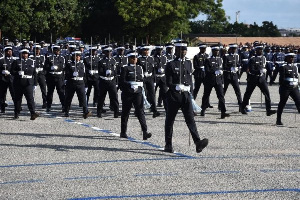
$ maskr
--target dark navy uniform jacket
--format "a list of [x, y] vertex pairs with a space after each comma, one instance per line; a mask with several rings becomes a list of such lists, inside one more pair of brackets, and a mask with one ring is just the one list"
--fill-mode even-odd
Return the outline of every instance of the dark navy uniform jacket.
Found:
[[271, 71], [272, 71], [274, 67], [274, 62], [273, 64], [274, 58], [274, 54], [271, 52], [263, 54], [265, 55], [267, 63], [266, 61], [266, 68]]
[[141, 66], [142, 66], [144, 73], [144, 75], [147, 71], [148, 73], [149, 74], [153, 73], [152, 74], [150, 77], [155, 77], [154, 62], [154, 60], [152, 56], [140, 56], [139, 55], [137, 64]]
[[141, 93], [142, 91], [142, 87], [138, 87], [138, 89], [136, 92], [131, 88], [131, 84], [128, 82], [143, 82], [143, 70], [141, 66], [139, 65], [127, 64], [129, 65], [125, 66], [121, 72], [120, 79], [120, 84], [122, 92], [127, 93]]
[[[296, 64], [290, 64], [284, 63], [280, 69], [279, 74], [280, 72], [279, 84], [286, 87], [291, 88], [296, 87], [290, 84], [291, 80], [300, 78], [299, 77]], [[287, 78], [290, 78], [290, 80], [287, 80]], [[298, 80], [297, 81], [298, 83]]]
[[117, 76], [120, 76], [122, 70], [124, 66], [128, 65], [128, 58], [126, 56], [122, 55], [123, 56], [119, 55], [115, 55], [117, 56], [114, 56], [115, 61], [116, 60]]
[[267, 59], [263, 56], [254, 56], [250, 58], [249, 63], [249, 74], [259, 76], [263, 75], [261, 73], [261, 70], [265, 68], [266, 60]]
[[212, 56], [206, 60], [205, 63], [205, 70], [206, 74], [205, 79], [205, 84], [209, 84], [213, 85], [217, 83], [219, 84], [223, 84], [223, 78], [221, 74], [217, 74], [216, 76], [216, 72], [222, 70], [223, 68], [222, 69], [223, 60], [219, 57]]
[[195, 78], [204, 78], [205, 76], [205, 69], [204, 64], [205, 66], [205, 61], [209, 56], [208, 54], [204, 53], [205, 54], [198, 53], [198, 54], [194, 56], [193, 61], [194, 70], [193, 74]]
[[43, 74], [44, 76], [45, 72], [44, 68], [45, 62], [45, 56], [41, 55], [37, 56], [32, 55], [28, 58], [32, 58], [30, 59], [34, 60], [36, 69], [38, 74]]
[[[86, 56], [84, 60], [85, 67], [86, 69], [86, 73], [87, 81], [97, 81], [95, 80], [99, 79], [99, 65], [100, 57], [97, 55], [94, 56], [93, 55], [91, 60], [91, 56]], [[92, 62], [92, 66], [91, 64]]]
[[0, 59], [0, 66], [1, 80], [5, 82], [13, 81], [12, 80], [13, 76], [11, 75], [6, 75], [2, 74], [3, 69], [4, 70], [9, 70], [7, 71], [11, 72], [11, 68], [12, 64], [15, 59], [12, 57], [5, 57], [4, 59], [4, 57]]
[[[85, 72], [85, 66], [82, 60], [79, 60], [81, 61], [75, 63], [75, 61], [68, 62], [65, 68], [65, 80], [67, 80], [67, 84], [73, 83], [74, 84], [83, 84], [87, 85], [86, 81]], [[80, 78], [83, 80], [74, 80], [74, 78]]]
[[154, 62], [155, 74], [156, 74], [160, 75], [165, 74], [165, 67], [167, 63], [167, 57], [163, 55], [162, 56], [158, 55], [156, 55], [152, 58], [154, 58]]
[[[99, 66], [98, 70], [99, 76], [105, 77], [110, 78], [115, 77], [117, 76], [116, 63], [115, 59], [113, 58], [104, 57], [104, 58], [99, 61]], [[108, 75], [107, 70], [110, 70], [110, 72]], [[101, 81], [101, 77], [100, 78]]]
[[[13, 60], [12, 66], [11, 73], [14, 77], [14, 82], [21, 85], [21, 86], [34, 85], [36, 86], [37, 85], [36, 70], [34, 63], [35, 62], [31, 59], [29, 58], [27, 59], [18, 59], [14, 61]], [[24, 71], [24, 76], [32, 76], [32, 78], [22, 78], [22, 75], [19, 75], [19, 71]]]
[[[55, 72], [55, 73], [59, 72], [57, 73], [63, 72], [65, 65], [65, 60], [63, 56], [59, 55], [50, 55], [52, 56], [48, 56], [46, 60], [45, 65], [46, 74], [51, 74], [51, 72]], [[53, 66], [57, 66], [58, 68], [59, 69], [55, 69], [57, 70], [50, 68]], [[56, 77], [55, 75], [57, 74], [54, 74], [54, 77]], [[59, 75], [58, 73], [57, 75]]]

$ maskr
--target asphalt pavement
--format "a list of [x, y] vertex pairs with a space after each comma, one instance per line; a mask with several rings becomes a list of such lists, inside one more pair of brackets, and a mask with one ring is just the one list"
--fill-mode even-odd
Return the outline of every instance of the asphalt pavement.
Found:
[[[103, 118], [96, 118], [96, 108], [88, 107], [93, 112], [93, 116], [87, 119], [82, 118], [82, 108], [78, 107], [77, 95], [74, 96], [70, 117], [63, 117], [57, 94], [54, 95], [54, 104], [51, 112], [47, 113], [41, 107], [41, 93], [38, 86], [35, 96], [37, 109], [42, 116], [31, 122], [25, 98], [23, 100], [23, 110], [19, 119], [13, 120], [13, 105], [9, 94], [7, 98], [8, 105], [6, 113], [0, 115], [0, 199], [273, 199], [300, 199], [300, 116], [297, 112], [294, 102], [289, 100], [284, 111], [282, 119], [284, 127], [275, 126], [276, 115], [266, 116], [264, 101], [258, 87], [251, 96], [252, 111], [245, 116], [238, 112], [237, 101], [233, 89], [230, 85], [225, 97], [227, 110], [231, 117], [220, 120], [220, 113], [217, 108], [218, 101], [213, 89], [210, 100], [214, 108], [207, 110], [205, 117], [197, 116], [195, 118], [200, 137], [209, 139], [209, 144], [201, 153], [197, 154], [181, 111], [178, 113], [174, 126], [173, 146], [176, 153], [163, 153], [164, 141], [164, 127], [165, 115], [162, 107], [158, 109], [163, 113], [158, 117], [153, 119], [150, 112], [146, 110], [146, 116], [148, 128], [153, 135], [149, 140], [143, 142], [140, 125], [132, 110], [129, 120], [128, 133], [129, 139], [120, 138], [120, 118], [114, 120], [112, 111], [103, 114]], [[279, 100], [278, 85], [269, 86], [272, 103], [272, 108], [276, 110]], [[244, 74], [240, 87], [243, 95], [246, 87]], [[199, 106], [203, 95], [203, 85], [196, 101]], [[105, 107], [108, 111], [109, 99], [107, 95]]]

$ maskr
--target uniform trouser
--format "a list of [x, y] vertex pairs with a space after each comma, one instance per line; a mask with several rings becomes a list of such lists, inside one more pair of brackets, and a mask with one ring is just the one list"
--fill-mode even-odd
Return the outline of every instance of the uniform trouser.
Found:
[[248, 68], [248, 64], [244, 63], [245, 64], [242, 64], [240, 73], [239, 74], [239, 79], [241, 79], [241, 77], [243, 73], [243, 72], [247, 72]]
[[94, 88], [94, 92], [93, 103], [97, 103], [98, 102], [99, 92], [99, 81], [98, 79], [96, 80], [88, 80], [87, 82], [88, 88], [86, 96], [87, 94], [87, 104], [89, 101], [89, 97], [93, 86]]
[[224, 95], [224, 90], [222, 84], [220, 83], [210, 84], [212, 83], [208, 83], [204, 84], [204, 93], [202, 99], [202, 105], [201, 107], [204, 112], [209, 105], [209, 99], [212, 89], [215, 88], [216, 93], [219, 100], [219, 107], [222, 113], [225, 113], [226, 111]]
[[46, 97], [47, 104], [47, 108], [51, 108], [52, 103], [53, 101], [53, 94], [56, 87], [56, 89], [58, 94], [62, 107], [64, 107], [65, 98], [64, 89], [64, 81], [62, 77], [58, 77], [60, 78], [47, 78], [46, 80], [48, 92], [47, 90], [47, 99]]
[[127, 93], [123, 92], [121, 93], [122, 105], [121, 125], [121, 134], [126, 134], [127, 132], [127, 125], [130, 112], [133, 103], [135, 110], [135, 112], [141, 126], [143, 133], [147, 132], [147, 126], [144, 112], [143, 103], [143, 97], [142, 93]]
[[151, 105], [151, 108], [150, 108], [152, 112], [157, 112], [157, 110], [155, 100], [155, 99], [154, 82], [153, 77], [148, 77], [144, 79], [144, 87], [146, 96], [148, 101]]
[[275, 81], [277, 76], [279, 72], [279, 67], [281, 67], [277, 64], [275, 64], [275, 69], [273, 71], [272, 80], [271, 78], [270, 82], [274, 82]]
[[76, 93], [78, 98], [79, 104], [83, 105], [83, 112], [84, 114], [88, 113], [88, 109], [87, 107], [85, 89], [85, 85], [83, 81], [73, 81], [67, 82], [66, 87], [65, 94], [66, 92], [65, 99], [65, 112], [68, 113], [69, 113], [70, 108], [75, 91]]
[[108, 92], [110, 100], [110, 104], [115, 113], [117, 113], [119, 110], [119, 105], [117, 91], [116, 85], [116, 81], [115, 79], [111, 80], [106, 80], [100, 79], [99, 82], [99, 96], [97, 108], [97, 112], [98, 114], [102, 112], [106, 95], [107, 93]]
[[201, 77], [196, 77], [198, 78], [194, 77], [195, 82], [195, 86], [193, 92], [193, 96], [195, 100], [200, 89], [201, 85], [204, 81], [205, 80]]
[[[271, 110], [271, 103], [270, 94], [268, 88], [267, 83], [264, 76], [247, 75], [249, 76], [247, 86], [244, 96], [242, 104], [242, 109], [245, 109], [246, 105], [250, 104], [249, 103], [250, 98], [253, 92], [257, 85], [259, 87], [262, 93], [265, 97], [265, 100], [266, 110], [269, 111]], [[257, 79], [253, 79], [253, 77], [249, 78], [251, 77], [250, 76], [253, 76]]]
[[300, 93], [298, 87], [292, 88], [291, 88], [284, 86], [280, 86], [279, 91], [280, 97], [280, 101], [278, 105], [277, 114], [277, 121], [281, 121], [281, 116], [283, 112], [283, 110], [285, 106], [289, 96], [291, 96], [291, 97], [294, 101], [298, 111], [300, 114]]
[[14, 93], [13, 86], [12, 82], [5, 82], [0, 80], [0, 105], [2, 110], [5, 109], [5, 104], [4, 106], [6, 98], [7, 91], [8, 87], [12, 98], [13, 101], [14, 99]]
[[166, 105], [167, 101], [166, 103], [166, 94], [168, 90], [168, 87], [166, 85], [166, 81], [165, 77], [157, 77], [156, 81], [156, 85], [155, 90], [156, 91], [159, 86], [159, 96], [158, 100], [160, 97], [163, 102], [164, 106], [165, 110], [167, 108]]
[[172, 98], [172, 91], [168, 91], [167, 94], [167, 108], [168, 112], [166, 112], [165, 127], [165, 141], [166, 145], [171, 145], [172, 147], [172, 142], [173, 128], [174, 122], [179, 109], [181, 109], [183, 113], [185, 120], [185, 121], [192, 136], [193, 140], [195, 144], [200, 141], [200, 139], [195, 122], [191, 99], [190, 100], [190, 95], [188, 92], [184, 92], [180, 93], [181, 97], [178, 102], [177, 100], [176, 102], [174, 98]]
[[34, 114], [35, 112], [35, 105], [33, 93], [33, 85], [29, 84], [24, 86], [17, 82], [14, 82], [13, 85], [15, 97], [14, 99], [14, 103], [15, 111], [14, 109], [15, 114], [19, 114], [21, 110], [21, 106], [23, 95], [25, 96], [27, 102], [28, 108], [31, 114]]
[[[230, 83], [232, 85], [235, 92], [237, 98], [238, 104], [240, 107], [242, 104], [242, 100], [241, 93], [238, 80], [238, 76], [239, 75], [236, 74], [232, 75], [230, 79], [226, 78], [224, 78], [224, 97], [225, 95], [227, 90]], [[220, 102], [219, 105], [220, 107]]]
[[46, 79], [44, 74], [38, 74], [37, 77], [37, 81], [40, 87], [42, 95], [43, 103], [44, 104], [46, 104], [47, 99], [46, 86]]
[[273, 74], [272, 76], [273, 72], [273, 70], [269, 69], [267, 69], [266, 76], [266, 80], [267, 82], [269, 76], [269, 81], [271, 82], [273, 78]]

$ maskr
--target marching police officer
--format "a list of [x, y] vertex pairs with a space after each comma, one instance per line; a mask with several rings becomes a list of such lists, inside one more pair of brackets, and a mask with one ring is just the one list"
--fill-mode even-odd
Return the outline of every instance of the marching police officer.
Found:
[[205, 70], [204, 66], [205, 60], [210, 56], [204, 52], [206, 52], [206, 45], [201, 43], [197, 46], [199, 46], [200, 52], [196, 55], [194, 56], [193, 60], [194, 72], [193, 72], [195, 84], [193, 95], [194, 98], [195, 100], [200, 89], [201, 85], [204, 81], [205, 75]]
[[242, 114], [247, 114], [246, 109], [245, 111], [246, 106], [249, 102], [251, 96], [256, 86], [258, 86], [265, 97], [266, 111], [267, 116], [271, 116], [277, 112], [275, 110], [271, 110], [271, 102], [270, 95], [265, 76], [266, 70], [265, 68], [266, 60], [262, 53], [263, 49], [263, 45], [259, 45], [255, 47], [256, 51], [256, 52], [255, 56], [251, 57], [249, 61], [249, 72], [247, 78], [247, 85], [246, 92], [245, 92], [242, 104]]
[[226, 113], [223, 84], [223, 74], [222, 65], [223, 61], [222, 60], [219, 56], [219, 50], [220, 50], [219, 46], [213, 46], [211, 47], [212, 51], [212, 56], [205, 60], [205, 73], [206, 73], [204, 81], [204, 91], [202, 99], [202, 107], [201, 116], [205, 116], [205, 111], [209, 106], [209, 97], [213, 88], [215, 88], [216, 93], [219, 100], [219, 108], [221, 111], [221, 119], [224, 119], [225, 117], [229, 117], [230, 115]]
[[72, 61], [73, 53], [76, 49], [76, 45], [74, 44], [69, 44], [68, 47], [68, 53], [67, 51], [65, 57], [64, 55], [65, 60], [65, 64], [70, 63], [68, 62]]
[[120, 46], [116, 48], [117, 53], [114, 57], [114, 58], [116, 61], [117, 77], [116, 82], [117, 80], [118, 90], [120, 87], [119, 83], [120, 84], [119, 80], [120, 78], [121, 72], [124, 66], [126, 66], [128, 63], [128, 58], [124, 55], [125, 49], [125, 47], [121, 46]]
[[280, 75], [279, 80], [280, 88], [279, 86], [280, 101], [278, 105], [277, 113], [277, 117], [276, 124], [279, 125], [283, 125], [281, 118], [282, 113], [287, 101], [289, 96], [293, 99], [295, 103], [299, 113], [300, 113], [300, 103], [299, 82], [299, 77], [297, 69], [297, 67], [293, 62], [293, 61], [295, 54], [293, 53], [289, 53], [285, 54], [285, 59], [286, 63], [281, 66], [279, 73]]
[[14, 40], [13, 51], [13, 57], [16, 59], [20, 58], [19, 57], [19, 52], [20, 48], [18, 39], [16, 39]]
[[248, 68], [248, 65], [250, 53], [248, 49], [248, 46], [246, 45], [245, 44], [242, 48], [241, 53], [240, 51], [240, 56], [241, 70], [239, 76], [239, 78], [240, 80], [243, 73], [244, 72], [248, 73], [247, 72]]
[[14, 101], [15, 111], [14, 118], [18, 120], [21, 109], [22, 98], [24, 94], [27, 101], [27, 103], [31, 116], [30, 120], [35, 120], [39, 115], [35, 110], [34, 93], [34, 89], [35, 91], [37, 83], [36, 74], [36, 70], [33, 59], [28, 58], [29, 54], [29, 50], [28, 49], [24, 49], [20, 51], [21, 55], [21, 58], [14, 61], [13, 61], [12, 65], [11, 72], [14, 77], [13, 81], [14, 93], [15, 94]]
[[167, 85], [169, 89], [167, 93], [167, 109], [165, 123], [165, 146], [164, 151], [172, 153], [174, 152], [172, 144], [173, 128], [175, 118], [179, 109], [181, 109], [183, 113], [186, 123], [191, 133], [194, 142], [196, 146], [196, 152], [199, 153], [206, 147], [208, 143], [208, 139], [200, 139], [194, 119], [191, 97], [192, 75], [192, 62], [185, 57], [187, 52], [187, 43], [183, 42], [175, 43], [175, 54], [176, 58], [172, 61], [168, 62], [166, 68], [166, 79]]
[[271, 49], [268, 45], [265, 49], [265, 51], [264, 55], [266, 58], [266, 71], [267, 69], [266, 76], [266, 81], [267, 81], [269, 76], [271, 82], [272, 79], [272, 73], [275, 67], [274, 66], [273, 59], [274, 61], [273, 54], [271, 51]]
[[151, 109], [150, 107], [151, 112], [153, 112], [153, 118], [158, 117], [160, 114], [157, 110], [155, 99], [155, 92], [154, 87], [155, 79], [154, 60], [152, 56], [149, 56], [149, 46], [147, 46], [143, 45], [141, 48], [141, 56], [138, 57], [138, 65], [139, 65], [143, 67], [144, 75], [144, 86], [147, 98], [147, 99], [151, 105]]
[[116, 66], [116, 62], [114, 58], [112, 58], [112, 47], [108, 46], [104, 46], [106, 47], [103, 47], [103, 51], [104, 57], [99, 61], [99, 65], [98, 72], [100, 77], [99, 82], [99, 98], [97, 108], [97, 117], [101, 118], [102, 116], [103, 108], [105, 99], [107, 92], [109, 93], [110, 103], [112, 110], [113, 108], [114, 114], [114, 118], [118, 118], [119, 114], [119, 105], [117, 93], [116, 80], [117, 73]]
[[11, 74], [11, 67], [14, 60], [15, 60], [12, 55], [12, 48], [11, 46], [8, 46], [4, 47], [4, 57], [0, 59], [0, 69], [1, 73], [0, 78], [0, 101], [1, 113], [5, 113], [5, 110], [6, 104], [5, 102], [6, 98], [7, 91], [8, 87], [12, 98], [13, 99], [14, 99], [13, 82], [13, 77]]
[[48, 88], [46, 100], [47, 104], [47, 112], [50, 112], [53, 100], [53, 95], [55, 88], [56, 88], [62, 107], [62, 111], [65, 112], [64, 108], [65, 108], [64, 104], [65, 100], [64, 87], [64, 73], [65, 61], [64, 57], [60, 55], [60, 46], [55, 45], [54, 47], [53, 45], [53, 55], [47, 57], [45, 64], [46, 78], [47, 90]]
[[284, 62], [285, 55], [282, 51], [281, 47], [277, 46], [279, 47], [276, 47], [276, 53], [274, 54], [275, 70], [273, 72], [272, 79], [270, 81], [270, 85], [274, 84], [275, 81], [278, 73], [280, 69], [281, 65], [282, 66]]
[[172, 43], [167, 43], [166, 45], [165, 43], [166, 50], [165, 55], [167, 58], [167, 62], [168, 62], [174, 59], [175, 57], [175, 55], [173, 53], [174, 44]]
[[85, 119], [89, 117], [92, 113], [88, 111], [86, 99], [86, 95], [85, 91], [86, 85], [86, 78], [85, 80], [86, 75], [85, 66], [82, 60], [81, 59], [81, 52], [79, 51], [75, 51], [72, 53], [73, 57], [72, 60], [66, 64], [65, 73], [66, 90], [65, 103], [65, 117], [69, 117], [69, 112], [72, 100], [75, 92], [76, 92], [78, 98], [79, 104], [81, 104], [83, 108], [83, 118]]
[[166, 93], [168, 89], [166, 85], [165, 72], [165, 67], [167, 63], [167, 57], [163, 55], [162, 56], [163, 46], [157, 45], [155, 48], [155, 52], [153, 57], [154, 59], [154, 64], [156, 80], [155, 92], [159, 86], [159, 93], [158, 102], [158, 106], [161, 106], [161, 102], [163, 101], [165, 109], [166, 109]]
[[144, 76], [142, 67], [139, 65], [137, 65], [137, 53], [133, 51], [129, 51], [127, 55], [128, 59], [128, 65], [125, 66], [121, 72], [120, 81], [120, 88], [122, 91], [121, 95], [122, 103], [121, 127], [120, 138], [128, 138], [127, 132], [127, 128], [128, 120], [131, 108], [133, 103], [135, 108], [135, 112], [141, 126], [143, 134], [143, 140], [146, 140], [152, 136], [152, 134], [147, 132], [147, 126], [144, 111], [144, 107], [143, 103], [144, 101], [142, 92], [143, 88], [143, 76]]
[[41, 47], [40, 45], [37, 45], [33, 46], [33, 55], [30, 55], [30, 57], [33, 61], [34, 60], [35, 65], [37, 74], [37, 82], [39, 85], [41, 90], [42, 96], [43, 101], [42, 108], [46, 108], [47, 107], [46, 100], [46, 82], [44, 66], [45, 64], [45, 56], [40, 54], [41, 52]]
[[239, 57], [237, 53], [236, 55], [236, 50], [238, 46], [237, 44], [229, 44], [228, 54], [224, 55], [223, 58], [223, 68], [224, 74], [223, 72], [224, 84], [224, 97], [225, 95], [227, 90], [230, 83], [232, 85], [236, 95], [238, 102], [240, 112], [242, 108], [241, 109], [242, 100], [241, 93], [239, 85], [239, 77], [238, 72], [240, 64], [239, 63]]
[[88, 89], [87, 90], [87, 105], [89, 101], [90, 92], [91, 94], [92, 86], [93, 88], [94, 86], [93, 108], [94, 106], [95, 108], [98, 102], [99, 94], [99, 80], [98, 67], [100, 59], [100, 58], [97, 53], [97, 48], [95, 47], [90, 47], [90, 51], [91, 53], [90, 55], [85, 57], [84, 62], [86, 70], [86, 76]]

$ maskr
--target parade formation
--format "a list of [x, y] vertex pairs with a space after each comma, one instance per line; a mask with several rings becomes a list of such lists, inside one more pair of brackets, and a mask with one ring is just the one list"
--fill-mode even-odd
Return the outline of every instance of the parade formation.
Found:
[[[45, 46], [45, 42], [34, 43], [23, 40], [21, 45], [17, 39], [11, 42], [6, 38], [0, 48], [0, 68], [1, 72], [0, 87], [0, 99], [1, 113], [5, 113], [7, 105], [6, 100], [8, 88], [14, 104], [14, 119], [18, 119], [22, 108], [22, 98], [24, 94], [31, 115], [29, 119], [34, 120], [41, 115], [36, 111], [34, 98], [37, 86], [40, 86], [42, 97], [42, 107], [46, 112], [50, 112], [53, 101], [53, 95], [56, 88], [61, 105], [61, 109], [64, 117], [70, 117], [69, 112], [72, 108], [72, 100], [76, 91], [84, 119], [93, 115], [89, 108], [89, 101], [96, 109], [94, 115], [102, 119], [102, 113], [111, 112], [104, 109], [105, 100], [107, 93], [110, 101], [109, 107], [114, 118], [121, 117], [121, 138], [128, 138], [127, 131], [127, 125], [131, 108], [133, 108], [141, 126], [144, 140], [150, 139], [152, 135], [148, 129], [144, 112], [149, 109], [153, 118], [162, 116], [156, 107], [163, 107], [165, 112], [165, 152], [174, 152], [172, 144], [173, 126], [178, 110], [181, 109], [195, 145], [198, 154], [208, 145], [208, 138], [200, 139], [194, 118], [199, 114], [205, 117], [205, 110], [213, 106], [210, 103], [210, 95], [214, 87], [217, 94], [218, 102], [218, 108], [221, 113], [221, 120], [231, 116], [226, 112], [225, 99], [228, 86], [232, 84], [237, 100], [237, 110], [242, 114], [247, 115], [252, 93], [257, 86], [265, 97], [266, 115], [270, 116], [277, 113], [276, 125], [283, 126], [282, 118], [283, 110], [289, 97], [293, 100], [299, 113], [300, 109], [299, 76], [300, 68], [300, 50], [289, 47], [271, 46], [256, 41], [250, 44], [230, 44], [226, 46], [216, 45], [210, 46], [211, 55], [206, 53], [208, 45], [204, 43], [199, 44], [199, 53], [191, 60], [186, 57], [188, 43], [181, 40], [177, 42], [152, 46], [143, 44], [139, 45], [127, 43], [123, 45], [110, 44], [106, 45], [86, 45], [75, 43], [59, 43]], [[267, 86], [275, 84], [278, 75], [280, 100], [277, 111], [271, 109], [271, 95]], [[247, 77], [247, 84], [246, 91], [242, 98], [240, 87], [240, 78], [245, 73]], [[195, 99], [200, 96], [199, 91], [203, 84], [202, 106], [195, 105]], [[122, 103], [117, 99], [120, 94]], [[159, 94], [156, 99], [156, 90]], [[91, 93], [93, 87], [94, 94]]]

